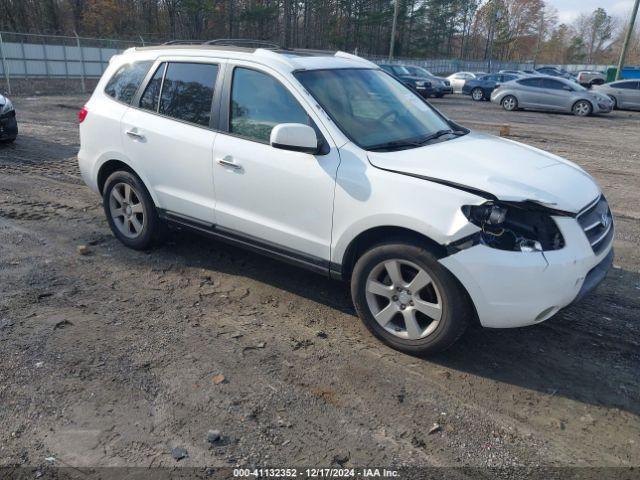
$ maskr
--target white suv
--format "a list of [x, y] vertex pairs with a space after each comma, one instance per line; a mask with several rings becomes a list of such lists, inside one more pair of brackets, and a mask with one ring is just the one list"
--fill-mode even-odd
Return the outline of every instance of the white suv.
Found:
[[88, 103], [81, 111], [79, 166], [88, 186], [103, 197], [106, 216], [114, 235], [130, 248], [146, 249], [161, 237], [165, 225], [176, 225], [286, 260], [332, 277], [349, 281], [356, 310], [371, 332], [396, 349], [415, 354], [431, 353], [450, 346], [474, 320], [486, 327], [514, 327], [542, 322], [596, 286], [612, 264], [613, 225], [609, 207], [592, 177], [570, 162], [532, 147], [470, 131], [448, 119], [410, 89], [372, 63], [350, 54], [312, 55], [295, 51], [195, 45], [175, 45], [132, 49], [114, 57]]

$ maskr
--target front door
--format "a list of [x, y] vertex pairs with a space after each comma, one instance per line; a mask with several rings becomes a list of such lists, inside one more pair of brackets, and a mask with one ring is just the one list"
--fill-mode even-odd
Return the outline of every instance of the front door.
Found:
[[237, 65], [229, 73], [226, 99], [227, 113], [220, 128], [228, 131], [219, 133], [214, 145], [214, 182], [216, 194], [216, 217], [218, 228], [257, 243], [263, 243], [295, 258], [326, 265], [330, 257], [331, 233], [335, 179], [339, 162], [338, 150], [325, 134], [326, 154], [316, 155], [274, 148], [269, 143], [271, 128], [282, 123], [301, 123], [311, 125], [320, 133], [317, 124], [302, 106], [300, 95], [286, 87], [286, 79], [276, 78], [275, 73]]
[[128, 110], [121, 121], [122, 139], [126, 152], [138, 170], [145, 173], [148, 186], [155, 194], [160, 208], [167, 211], [211, 224], [215, 223], [213, 180], [212, 151], [216, 134], [211, 128], [212, 103], [219, 65], [208, 62], [198, 62], [190, 60], [165, 62], [159, 65], [135, 107]]

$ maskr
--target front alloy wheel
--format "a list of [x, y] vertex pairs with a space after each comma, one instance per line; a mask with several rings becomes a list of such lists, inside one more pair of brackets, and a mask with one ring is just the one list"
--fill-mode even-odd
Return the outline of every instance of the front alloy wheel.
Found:
[[431, 354], [446, 349], [461, 336], [473, 316], [473, 308], [466, 292], [455, 278], [424, 246], [404, 239], [375, 246], [366, 252], [356, 261], [351, 278], [351, 291], [355, 307], [365, 326], [376, 336], [391, 347], [410, 354], [419, 355]]
[[584, 117], [589, 116], [592, 112], [592, 108], [591, 103], [585, 100], [581, 100], [576, 102], [573, 107], [573, 111], [574, 115]]
[[368, 306], [376, 321], [389, 333], [400, 338], [414, 340], [426, 337], [436, 329], [442, 316], [442, 307], [439, 290], [427, 272], [419, 266], [412, 262], [400, 259], [391, 259], [380, 263], [369, 273], [366, 285]]
[[472, 99], [475, 101], [482, 101], [484, 98], [484, 94], [481, 88], [476, 88], [472, 90], [471, 95]]

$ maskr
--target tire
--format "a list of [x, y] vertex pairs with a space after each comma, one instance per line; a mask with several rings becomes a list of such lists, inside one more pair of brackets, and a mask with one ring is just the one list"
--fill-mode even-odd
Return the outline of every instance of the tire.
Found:
[[153, 201], [144, 185], [138, 177], [129, 171], [116, 171], [107, 178], [103, 191], [103, 207], [110, 227], [115, 236], [127, 247], [137, 250], [146, 250], [164, 238], [165, 226], [159, 217]]
[[501, 104], [504, 110], [509, 111], [513, 111], [517, 110], [518, 106], [518, 102], [516, 97], [512, 95], [507, 95], [502, 99]]
[[[371, 333], [392, 348], [411, 355], [425, 356], [445, 350], [458, 340], [472, 320], [474, 311], [471, 301], [463, 288], [452, 274], [442, 266], [428, 250], [415, 244], [401, 241], [393, 241], [372, 247], [357, 260], [351, 278], [351, 294], [357, 313]], [[400, 277], [388, 273], [397, 265]], [[419, 276], [419, 284], [426, 285], [420, 288], [414, 281]], [[417, 291], [411, 292], [406, 290], [412, 286]]]
[[474, 101], [483, 101], [485, 98], [484, 93], [482, 89], [478, 87], [475, 87], [471, 92], [471, 96]]
[[617, 98], [615, 96], [609, 95], [609, 98], [613, 101], [613, 105], [612, 110], [616, 110], [618, 109], [618, 105]]
[[9, 144], [14, 143], [17, 137], [13, 137], [8, 139], [0, 140], [0, 143], [5, 144]]
[[590, 102], [586, 100], [579, 100], [572, 106], [572, 111], [575, 116], [585, 117], [589, 116], [593, 112], [593, 108]]

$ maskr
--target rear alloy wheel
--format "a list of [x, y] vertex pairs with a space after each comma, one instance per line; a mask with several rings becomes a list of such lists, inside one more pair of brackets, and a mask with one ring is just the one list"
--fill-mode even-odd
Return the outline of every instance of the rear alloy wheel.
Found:
[[409, 354], [422, 355], [435, 353], [451, 346], [462, 334], [470, 321], [473, 310], [466, 294], [453, 275], [440, 264], [434, 256], [422, 247], [406, 243], [389, 243], [374, 247], [359, 258], [352, 274], [351, 287], [353, 300], [360, 318], [371, 332], [391, 347]]
[[511, 95], [506, 95], [508, 96], [504, 97], [501, 103], [504, 110], [509, 111], [513, 111], [517, 109], [518, 107], [518, 103], [517, 98]]
[[160, 239], [164, 230], [153, 201], [141, 181], [134, 175], [127, 171], [117, 171], [110, 175], [105, 184], [103, 196], [103, 204], [106, 216], [113, 233], [122, 243], [131, 248], [141, 250], [151, 247], [154, 242]]
[[572, 109], [574, 115], [578, 116], [583, 117], [589, 116], [592, 112], [593, 108], [590, 102], [585, 100], [578, 100], [574, 105]]
[[474, 101], [482, 101], [484, 98], [484, 94], [482, 89], [480, 88], [474, 88], [471, 92], [471, 96]]

